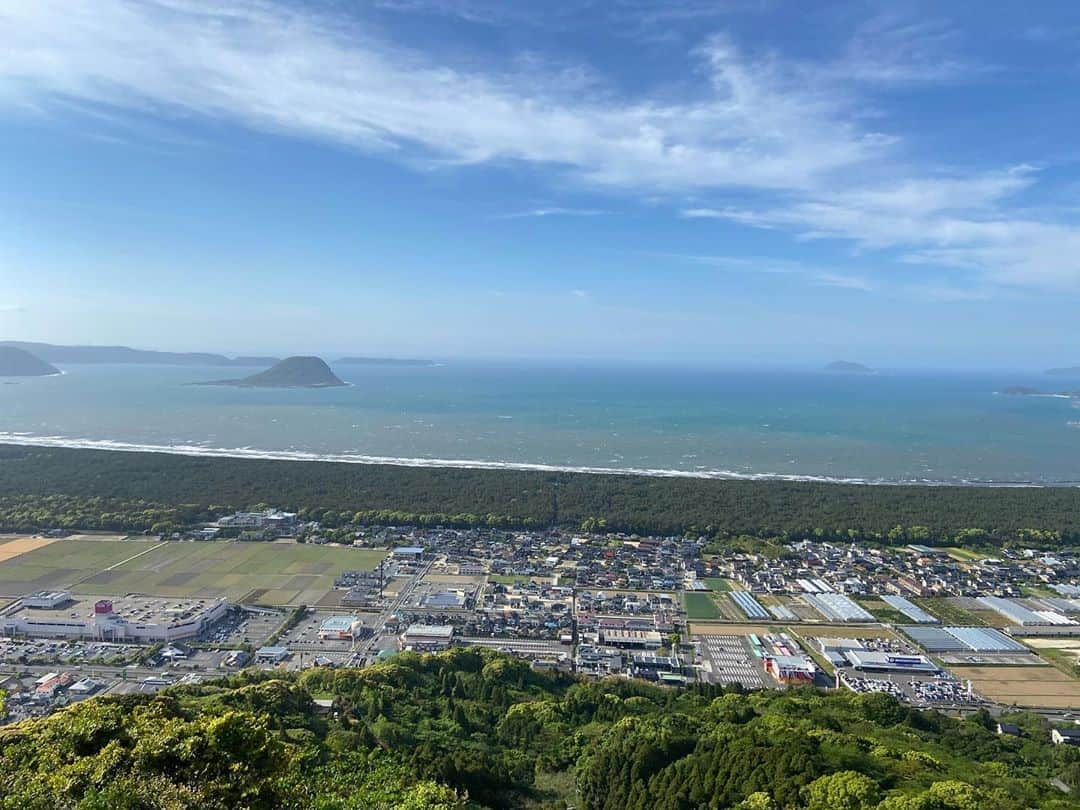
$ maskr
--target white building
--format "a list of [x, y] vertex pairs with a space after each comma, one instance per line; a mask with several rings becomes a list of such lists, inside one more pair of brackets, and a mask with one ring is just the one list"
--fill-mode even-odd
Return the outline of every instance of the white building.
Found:
[[51, 638], [84, 638], [102, 641], [148, 643], [170, 642], [197, 636], [225, 616], [230, 606], [223, 600], [175, 600], [140, 598], [128, 598], [120, 600], [100, 599], [88, 610], [85, 602], [75, 601], [62, 608], [44, 608], [27, 605], [24, 599], [0, 618], [0, 635]]
[[28, 595], [21, 600], [22, 606], [30, 608], [49, 609], [53, 609], [72, 601], [72, 596], [70, 591], [64, 590], [57, 590], [53, 591], [41, 591]]

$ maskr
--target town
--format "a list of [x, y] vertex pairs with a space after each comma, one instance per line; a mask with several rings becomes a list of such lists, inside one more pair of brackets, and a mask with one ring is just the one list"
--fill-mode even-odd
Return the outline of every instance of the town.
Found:
[[1013, 549], [984, 554], [965, 549], [915, 544], [888, 546], [803, 540], [763, 554], [725, 548], [702, 537], [659, 537], [593, 532], [355, 526], [331, 542], [319, 526], [287, 512], [268, 510], [230, 515], [171, 537], [43, 534], [0, 538], [0, 688], [6, 693], [7, 723], [39, 715], [94, 695], [153, 692], [175, 684], [200, 682], [245, 668], [363, 667], [406, 651], [429, 652], [456, 646], [482, 646], [522, 658], [538, 669], [560, 669], [591, 677], [634, 677], [672, 686], [701, 682], [767, 690], [802, 685], [890, 694], [914, 706], [954, 712], [1026, 710], [1041, 712], [1055, 723], [1055, 742], [1080, 743], [1080, 679], [1080, 558], [1071, 553]]

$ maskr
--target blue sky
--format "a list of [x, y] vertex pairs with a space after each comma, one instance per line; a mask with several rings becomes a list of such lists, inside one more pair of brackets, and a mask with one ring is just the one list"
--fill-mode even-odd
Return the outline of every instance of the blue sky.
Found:
[[1074, 2], [779, 3], [768, 0], [574, 0], [518, 3], [481, 0], [310, 0], [304, 4], [251, 0], [7, 0], [0, 8], [0, 334], [12, 338], [238, 352], [338, 352], [406, 355], [613, 359], [630, 362], [813, 363], [844, 357], [879, 365], [1030, 367], [1080, 363], [1080, 93], [1080, 10]]

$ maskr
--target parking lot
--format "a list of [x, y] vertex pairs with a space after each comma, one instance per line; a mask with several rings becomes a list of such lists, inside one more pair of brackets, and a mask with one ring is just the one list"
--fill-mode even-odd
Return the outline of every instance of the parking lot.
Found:
[[[346, 614], [315, 611], [308, 613], [297, 625], [286, 632], [278, 639], [277, 646], [285, 647], [294, 652], [314, 653], [320, 655], [325, 655], [333, 659], [335, 654], [346, 656], [355, 647], [354, 640], [332, 638], [320, 639], [319, 629], [325, 620], [335, 616], [341, 616]], [[356, 640], [364, 639], [370, 632], [371, 625], [378, 619], [374, 614], [348, 614], [357, 616], [363, 624], [363, 628], [357, 633]]]
[[977, 694], [969, 695], [965, 682], [949, 677], [939, 677], [913, 678], [909, 677], [881, 675], [874, 677], [861, 676], [857, 673], [846, 671], [841, 674], [843, 683], [856, 693], [882, 692], [893, 696], [902, 701], [921, 706], [942, 705], [969, 705], [983, 701]]
[[226, 647], [238, 647], [242, 645], [262, 646], [270, 635], [281, 625], [286, 615], [284, 611], [264, 612], [252, 612], [248, 610], [233, 610], [222, 620], [209, 629], [199, 640], [205, 642]]
[[724, 635], [694, 635], [693, 640], [698, 652], [698, 658], [702, 666], [702, 678], [710, 683], [721, 684], [741, 684], [747, 688], [763, 688], [774, 685], [771, 679], [767, 677], [760, 661], [752, 654], [744, 636]]
[[73, 665], [90, 664], [118, 666], [134, 663], [146, 652], [146, 648], [138, 645], [74, 640], [4, 639], [0, 641], [0, 661], [11, 664], [31, 665], [36, 663], [47, 664], [66, 664]]

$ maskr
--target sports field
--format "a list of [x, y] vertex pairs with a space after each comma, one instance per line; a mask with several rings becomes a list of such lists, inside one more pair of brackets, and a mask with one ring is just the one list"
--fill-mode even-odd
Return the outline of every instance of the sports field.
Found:
[[198, 542], [167, 542], [133, 539], [123, 541], [69, 538], [33, 550], [6, 561], [0, 561], [0, 595], [11, 597], [46, 588], [68, 588], [79, 594], [121, 596], [133, 593], [158, 596], [224, 597], [230, 600], [279, 605], [315, 604], [332, 588], [335, 577], [343, 570], [371, 570], [386, 554], [377, 550], [295, 544], [225, 541]]

